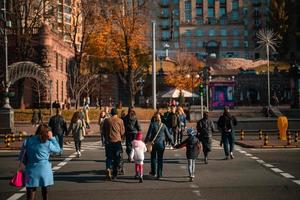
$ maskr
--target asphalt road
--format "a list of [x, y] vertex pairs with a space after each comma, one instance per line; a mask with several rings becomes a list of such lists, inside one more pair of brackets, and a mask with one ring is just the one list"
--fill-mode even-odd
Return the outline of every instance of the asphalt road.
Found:
[[[94, 139], [90, 139], [83, 143], [83, 147], [84, 151], [81, 158], [74, 158], [74, 154], [73, 144], [66, 145], [63, 158], [53, 158], [55, 185], [50, 188], [50, 199], [61, 200], [81, 199], [90, 200], [94, 199], [117, 200], [121, 199], [140, 200], [170, 200], [180, 200], [184, 199], [189, 200], [197, 199], [216, 200], [223, 200], [260, 199], [264, 200], [271, 199], [292, 199], [290, 200], [300, 199], [300, 149], [289, 149], [265, 150], [245, 149], [237, 146], [235, 153], [235, 159], [231, 160], [223, 160], [224, 156], [223, 151], [218, 145], [218, 141], [214, 142], [214, 147], [209, 159], [209, 165], [203, 164], [202, 155], [199, 158], [196, 165], [196, 177], [193, 183], [189, 182], [187, 176], [187, 162], [184, 149], [178, 150], [166, 150], [163, 176], [163, 180], [153, 180], [147, 175], [150, 169], [148, 153], [144, 169], [145, 173], [145, 179], [144, 183], [139, 183], [133, 178], [134, 172], [134, 165], [131, 163], [125, 163], [125, 175], [120, 177], [114, 182], [105, 181], [105, 177], [104, 173], [105, 165], [104, 149], [100, 148], [100, 144]], [[25, 199], [25, 191], [21, 189], [14, 188], [8, 185], [8, 181], [15, 172], [17, 168], [17, 151], [0, 151], [0, 199]]]

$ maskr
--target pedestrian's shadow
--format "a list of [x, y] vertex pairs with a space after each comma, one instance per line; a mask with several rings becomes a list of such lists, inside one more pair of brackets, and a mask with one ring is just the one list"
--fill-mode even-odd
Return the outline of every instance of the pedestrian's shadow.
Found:
[[[159, 180], [152, 176], [148, 175], [145, 175], [143, 176], [144, 180], [149, 181], [154, 181], [167, 182], [180, 183], [184, 183], [189, 182], [189, 181], [186, 176], [170, 176], [159, 179]], [[139, 183], [137, 178], [136, 180], [135, 177], [131, 176], [118, 176], [118, 178], [112, 182], [124, 183], [133, 184]], [[177, 180], [179, 179], [186, 179], [184, 180]]]
[[80, 183], [84, 183], [95, 182], [95, 181], [100, 182], [98, 181], [103, 182], [106, 180], [105, 171], [106, 170], [91, 170], [87, 171], [80, 171], [62, 172], [56, 172], [54, 175], [55, 180], [58, 181], [67, 181]]

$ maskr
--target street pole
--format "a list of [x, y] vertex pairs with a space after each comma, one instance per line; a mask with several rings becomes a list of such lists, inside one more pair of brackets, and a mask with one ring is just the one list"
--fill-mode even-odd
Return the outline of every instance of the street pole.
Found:
[[193, 75], [192, 78], [192, 102], [194, 106], [194, 88], [193, 85], [194, 87], [193, 83], [194, 85], [193, 79]]
[[271, 105], [270, 102], [270, 94], [271, 96], [270, 87], [270, 74], [269, 63], [270, 65], [269, 60], [269, 45], [266, 46], [267, 56], [267, 80], [268, 84], [267, 82], [268, 87], [267, 85], [268, 89], [268, 106], [267, 113], [268, 111], [267, 115], [269, 118], [269, 113]]
[[4, 40], [5, 46], [4, 44], [5, 52], [5, 83], [4, 81], [5, 87], [5, 94], [6, 92], [4, 99], [4, 104], [3, 108], [10, 109], [11, 109], [9, 97], [9, 80], [8, 63], [8, 46], [7, 31], [6, 29], [7, 25], [8, 21], [7, 23], [6, 6], [6, 0], [3, 1], [4, 6], [3, 11], [4, 9], [4, 23], [5, 21], [4, 30]]
[[201, 120], [203, 117], [203, 95], [200, 96], [201, 104]]
[[206, 82], [206, 102], [207, 106], [206, 104], [206, 110], [209, 111], [209, 91], [208, 82]]
[[152, 21], [152, 43], [153, 47], [151, 48], [153, 48], [152, 63], [152, 87], [153, 103], [153, 109], [157, 110], [156, 109], [156, 103], [157, 105], [156, 98], [156, 52], [155, 35], [155, 28], [156, 24], [155, 21]]
[[52, 80], [50, 80], [50, 116], [52, 116], [52, 108], [53, 110], [52, 101]]

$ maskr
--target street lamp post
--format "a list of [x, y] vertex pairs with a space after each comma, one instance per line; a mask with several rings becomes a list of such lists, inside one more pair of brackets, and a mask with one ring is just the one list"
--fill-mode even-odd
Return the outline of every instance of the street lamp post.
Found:
[[4, 85], [5, 89], [4, 98], [4, 104], [0, 112], [0, 130], [6, 133], [10, 133], [13, 132], [14, 128], [14, 114], [13, 110], [10, 105], [10, 101], [9, 98], [11, 95], [9, 92], [10, 82], [9, 78], [8, 63], [8, 44], [7, 31], [7, 27], [11, 27], [11, 22], [7, 20], [6, 0], [3, 0], [3, 13], [4, 27], [3, 31], [4, 37], [4, 47], [5, 59], [4, 75], [5, 73], [4, 80]]
[[156, 43], [155, 32], [156, 22], [154, 21], [152, 21], [152, 87], [153, 103], [153, 109], [156, 110], [156, 103], [157, 105], [156, 98]]
[[193, 74], [189, 75], [191, 74], [187, 74], [186, 76], [187, 78], [191, 78], [192, 80], [192, 103], [194, 106], [194, 78], [196, 78], [196, 79], [200, 78], [199, 74], [195, 74], [197, 75]]
[[53, 82], [51, 79], [49, 83], [50, 85], [50, 96], [49, 94], [50, 98], [50, 116], [52, 116], [53, 105], [52, 104], [52, 86]]

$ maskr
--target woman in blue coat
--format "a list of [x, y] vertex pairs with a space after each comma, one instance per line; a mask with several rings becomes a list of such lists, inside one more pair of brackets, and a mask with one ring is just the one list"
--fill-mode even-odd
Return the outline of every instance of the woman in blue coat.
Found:
[[153, 144], [153, 148], [151, 152], [151, 170], [150, 175], [155, 176], [159, 179], [162, 177], [163, 163], [163, 156], [165, 148], [165, 144], [167, 140], [168, 141], [172, 144], [173, 147], [174, 143], [173, 140], [173, 136], [169, 133], [168, 129], [165, 124], [162, 123], [160, 114], [156, 113], [153, 118], [153, 122], [150, 123], [150, 128], [149, 126], [148, 132], [145, 139], [145, 143], [150, 142], [154, 143]]
[[52, 133], [46, 124], [41, 124], [36, 131], [36, 135], [28, 138], [24, 141], [19, 158], [21, 158], [25, 167], [25, 181], [27, 192], [27, 199], [32, 200], [36, 199], [36, 191], [38, 187], [42, 187], [42, 195], [44, 200], [48, 200], [48, 192], [47, 187], [54, 184], [53, 177], [52, 167], [49, 159], [50, 153], [59, 153], [61, 150], [59, 145], [55, 138], [52, 135]]

